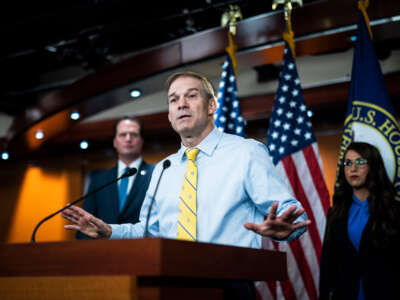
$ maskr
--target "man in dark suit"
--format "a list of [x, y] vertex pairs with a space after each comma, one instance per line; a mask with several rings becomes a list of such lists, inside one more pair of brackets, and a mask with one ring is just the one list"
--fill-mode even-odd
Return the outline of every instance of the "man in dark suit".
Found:
[[[114, 129], [114, 135], [113, 144], [118, 156], [118, 164], [112, 168], [102, 171], [97, 172], [91, 176], [88, 192], [90, 192], [102, 185], [122, 175], [125, 171], [127, 167], [131, 168], [135, 167], [138, 171], [135, 175], [127, 178], [107, 187], [85, 200], [83, 208], [90, 213], [108, 223], [120, 224], [125, 223], [137, 223], [139, 220], [139, 215], [142, 204], [150, 181], [154, 166], [147, 163], [141, 158], [143, 142], [141, 125], [138, 119], [133, 117], [123, 117], [116, 122]], [[89, 237], [77, 231], [76, 239], [89, 239]]]

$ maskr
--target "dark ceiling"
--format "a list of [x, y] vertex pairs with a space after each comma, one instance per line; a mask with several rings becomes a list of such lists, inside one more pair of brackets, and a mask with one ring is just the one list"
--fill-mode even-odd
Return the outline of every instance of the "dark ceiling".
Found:
[[[0, 51], [1, 84], [0, 89], [0, 112], [13, 116], [20, 115], [28, 105], [34, 103], [41, 93], [70, 84], [75, 79], [117, 61], [119, 56], [154, 46], [198, 32], [215, 27], [219, 27], [222, 13], [227, 10], [230, 4], [240, 5], [244, 19], [271, 11], [272, 0], [261, 1], [257, 0], [246, 1], [242, 0], [223, 1], [209, 0], [174, 1], [158, 1], [96, 0], [65, 0], [63, 1], [13, 1], [11, 7], [2, 10], [1, 17], [0, 35], [2, 40]], [[75, 67], [75, 74], [63, 75], [62, 71], [69, 67]], [[43, 79], [44, 74], [57, 74], [53, 80]], [[303, 1], [305, 4], [318, 1]]]
[[[5, 113], [14, 119], [6, 137], [0, 139], [0, 150], [7, 148], [14, 152], [14, 157], [22, 156], [29, 152], [60, 153], [83, 138], [108, 144], [112, 138], [112, 122], [98, 122], [94, 124], [79, 123], [83, 119], [129, 100], [109, 97], [104, 101], [103, 95], [131, 83], [169, 70], [223, 56], [227, 44], [226, 31], [220, 27], [221, 14], [232, 4], [240, 5], [244, 20], [238, 24], [238, 34], [234, 37], [238, 48], [238, 61], [240, 65], [256, 69], [260, 76], [267, 66], [282, 62], [282, 36], [285, 26], [282, 12], [271, 13], [272, 0], [226, 1], [205, 0], [157, 2], [145, 1], [99, 0], [59, 1], [14, 1], [11, 8], [0, 10], [0, 35], [2, 39], [0, 50], [0, 113]], [[322, 55], [352, 48], [354, 44], [350, 38], [354, 34], [358, 11], [356, 0], [333, 0], [303, 1], [304, 7], [294, 11], [292, 19], [296, 35], [296, 52], [298, 56]], [[400, 5], [398, 0], [381, 1], [372, 1], [368, 11], [371, 20], [387, 20], [373, 26], [374, 40], [378, 55], [383, 59], [390, 56], [390, 51], [400, 48]], [[340, 124], [347, 100], [348, 88], [347, 83], [337, 85], [321, 86], [304, 90], [306, 102], [311, 109], [321, 112], [318, 123], [323, 125], [325, 118]], [[244, 117], [252, 123], [262, 119], [263, 127], [273, 107], [274, 94], [248, 95], [240, 100]], [[143, 122], [150, 135], [157, 139], [170, 128], [164, 112], [143, 116]], [[386, 75], [388, 87], [397, 110], [400, 111], [400, 89], [398, 85], [400, 74], [397, 68], [397, 73]], [[80, 111], [82, 117], [78, 123], [68, 118], [72, 109]], [[34, 135], [39, 128], [46, 133], [45, 139], [36, 142]]]

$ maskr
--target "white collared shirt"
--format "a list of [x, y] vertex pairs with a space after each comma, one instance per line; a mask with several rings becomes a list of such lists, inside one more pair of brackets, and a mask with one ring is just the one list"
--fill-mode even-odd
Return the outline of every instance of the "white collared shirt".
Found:
[[[197, 188], [197, 241], [256, 248], [261, 248], [262, 242], [261, 236], [245, 228], [243, 224], [248, 221], [260, 225], [264, 220], [264, 216], [268, 215], [271, 205], [275, 202], [279, 203], [277, 214], [281, 214], [292, 205], [301, 206], [276, 171], [272, 163], [265, 145], [254, 140], [247, 140], [238, 136], [222, 133], [215, 129], [196, 147], [200, 149], [196, 159], [196, 164], [198, 171]], [[167, 158], [171, 161], [171, 166], [165, 170], [149, 219], [149, 235], [176, 239], [179, 208], [179, 197], [183, 179], [187, 168], [186, 148], [182, 144], [180, 150]], [[112, 229], [111, 238], [127, 238], [142, 237], [144, 233], [147, 215], [163, 165], [163, 160], [156, 165], [141, 211], [139, 223], [131, 224], [111, 225]], [[303, 227], [292, 233], [287, 240], [293, 240], [302, 234], [307, 228]], [[303, 221], [308, 218], [304, 212], [296, 221]]]
[[[143, 160], [142, 157], [140, 157], [137, 159], [128, 166], [124, 164], [121, 160], [118, 160], [118, 177], [122, 176], [124, 172], [126, 167], [132, 168], [136, 168], [138, 170], [136, 174], [129, 177], [128, 178], [129, 182], [128, 180], [127, 196], [128, 195], [132, 187], [137, 174], [139, 172], [139, 168]], [[120, 184], [121, 180], [118, 182], [118, 186]]]

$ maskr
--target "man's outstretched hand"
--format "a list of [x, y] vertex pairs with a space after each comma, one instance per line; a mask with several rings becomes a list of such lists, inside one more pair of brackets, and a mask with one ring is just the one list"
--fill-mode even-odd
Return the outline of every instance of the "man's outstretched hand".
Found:
[[110, 238], [112, 231], [111, 226], [104, 222], [100, 219], [95, 217], [81, 208], [76, 206], [70, 206], [70, 207], [61, 212], [61, 216], [66, 219], [73, 223], [72, 225], [65, 225], [64, 228], [71, 230], [79, 231], [86, 235], [95, 239], [106, 239]]
[[308, 220], [300, 222], [293, 223], [298, 217], [304, 213], [304, 209], [302, 208], [296, 211], [297, 207], [294, 205], [290, 207], [279, 216], [277, 214], [278, 203], [276, 202], [271, 205], [270, 211], [264, 222], [260, 224], [256, 224], [247, 222], [243, 225], [249, 230], [251, 230], [265, 237], [270, 237], [277, 240], [283, 240], [287, 238], [291, 233], [298, 229], [309, 225], [312, 221]]

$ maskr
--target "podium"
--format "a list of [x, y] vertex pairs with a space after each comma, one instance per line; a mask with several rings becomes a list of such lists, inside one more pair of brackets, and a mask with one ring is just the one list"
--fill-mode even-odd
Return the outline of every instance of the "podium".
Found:
[[[26, 244], [0, 244], [0, 299], [136, 299], [140, 300], [183, 299], [222, 299], [222, 287], [225, 280], [240, 280], [263, 281], [287, 279], [286, 262], [286, 254], [281, 252], [204, 243], [155, 238], [144, 239], [108, 240], [96, 240]], [[22, 297], [21, 295], [42, 295], [39, 297]]]

